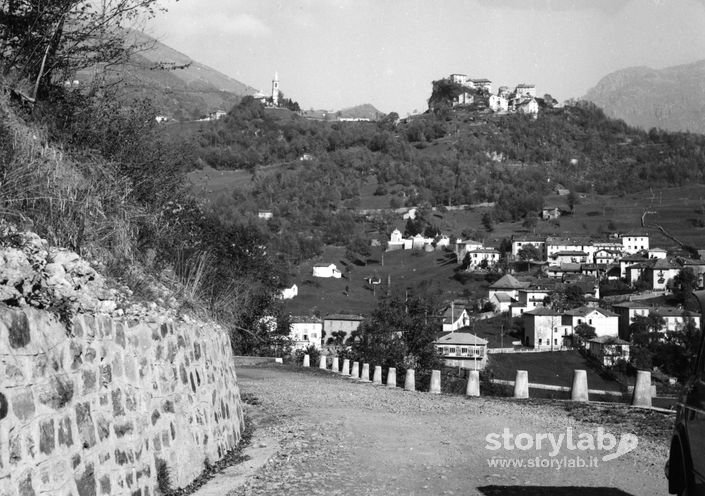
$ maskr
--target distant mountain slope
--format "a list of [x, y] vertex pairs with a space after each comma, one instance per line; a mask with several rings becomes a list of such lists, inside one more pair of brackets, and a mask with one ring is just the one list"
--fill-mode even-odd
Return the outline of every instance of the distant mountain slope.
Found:
[[[127, 65], [111, 73], [111, 78], [124, 80], [125, 94], [132, 97], [148, 97], [152, 99], [161, 114], [179, 120], [189, 120], [219, 109], [228, 110], [239, 101], [242, 96], [257, 93], [255, 89], [192, 59], [143, 33], [131, 32], [130, 36], [135, 37], [137, 43], [148, 45], [147, 49], [135, 54]], [[89, 79], [91, 75], [90, 71], [85, 71], [79, 75], [79, 80]], [[178, 67], [171, 71], [168, 67]]]
[[384, 114], [377, 109], [371, 104], [364, 104], [351, 107], [340, 110], [340, 117], [345, 118], [365, 119], [376, 120]]
[[602, 78], [594, 88], [590, 89], [584, 99], [591, 101], [603, 108], [608, 116], [623, 119], [629, 124], [647, 129], [655, 127], [673, 131], [686, 131], [705, 133], [705, 60], [690, 64], [671, 67], [658, 70], [645, 67], [635, 67], [616, 71]]

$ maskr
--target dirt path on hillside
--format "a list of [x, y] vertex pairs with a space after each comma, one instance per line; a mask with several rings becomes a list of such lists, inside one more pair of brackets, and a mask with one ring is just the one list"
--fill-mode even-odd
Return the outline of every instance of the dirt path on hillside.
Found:
[[[244, 485], [230, 492], [230, 496], [257, 495], [477, 495], [646, 496], [667, 494], [664, 474], [669, 418], [651, 425], [648, 433], [639, 437], [640, 424], [628, 423], [629, 412], [620, 414], [603, 427], [607, 433], [619, 437], [630, 432], [639, 436], [636, 448], [615, 459], [603, 461], [602, 456], [614, 454], [616, 450], [590, 450], [589, 437], [597, 444], [598, 424], [580, 421], [566, 411], [566, 404], [543, 404], [410, 392], [357, 382], [333, 374], [312, 369], [240, 368], [238, 378], [243, 396], [258, 405], [249, 407], [261, 434], [279, 440], [279, 452]], [[539, 435], [552, 435], [555, 443], [570, 431], [572, 435], [574, 448], [582, 438], [586, 450], [568, 449], [566, 437], [560, 450], [552, 448], [548, 437], [543, 437], [541, 450], [516, 448], [537, 442]], [[522, 468], [489, 466], [492, 456], [524, 464]], [[487, 436], [494, 433], [500, 445], [498, 450], [489, 450]], [[537, 462], [554, 464], [552, 468], [527, 468], [528, 464]], [[579, 464], [578, 456], [586, 463], [598, 466], [577, 468], [567, 464]], [[507, 444], [512, 450], [504, 449], [504, 429], [513, 436]]]

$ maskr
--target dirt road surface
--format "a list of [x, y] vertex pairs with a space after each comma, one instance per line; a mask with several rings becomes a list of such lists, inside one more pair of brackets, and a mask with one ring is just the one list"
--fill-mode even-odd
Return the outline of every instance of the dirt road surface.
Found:
[[[654, 418], [645, 426], [637, 412], [622, 407], [608, 415], [592, 408], [571, 410], [570, 404], [416, 393], [358, 382], [327, 372], [311, 369], [252, 367], [237, 370], [242, 395], [251, 404], [248, 408], [260, 436], [278, 441], [278, 452], [243, 485], [229, 492], [229, 496], [260, 495], [398, 495], [569, 496], [646, 496], [667, 494], [663, 467], [666, 460], [670, 418]], [[602, 460], [619, 449], [598, 449], [598, 427], [604, 427], [603, 448], [609, 447], [609, 433], [618, 441], [625, 434], [637, 435], [637, 447], [613, 459]], [[512, 467], [490, 466], [493, 457], [525, 465]], [[563, 434], [562, 446], [557, 451], [550, 443], [550, 433], [556, 443]], [[623, 437], [625, 450], [633, 437]], [[567, 436], [569, 431], [573, 439], [569, 450]], [[542, 445], [540, 451], [535, 448], [540, 436]], [[545, 466], [528, 468], [528, 463]]]

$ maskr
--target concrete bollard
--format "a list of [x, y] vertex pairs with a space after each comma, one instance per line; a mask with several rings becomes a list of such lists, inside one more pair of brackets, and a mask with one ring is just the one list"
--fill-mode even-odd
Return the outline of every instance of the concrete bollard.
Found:
[[375, 366], [373, 376], [373, 384], [376, 384], [381, 385], [382, 383], [382, 367], [378, 365], [379, 366]]
[[275, 363], [279, 364], [283, 364], [283, 358], [279, 357], [278, 357], [276, 358], [275, 359]]
[[529, 398], [528, 373], [528, 371], [522, 370], [517, 370], [515, 381], [514, 390], [514, 398], [521, 399], [525, 399]]
[[320, 369], [325, 370], [327, 369], [327, 357], [323, 355], [320, 356], [319, 367]]
[[387, 381], [386, 383], [387, 387], [396, 388], [397, 384], [396, 383], [396, 368], [389, 368], [388, 372]]
[[359, 362], [357, 361], [352, 362], [351, 376], [356, 379], [359, 379], [360, 375], [359, 366]]
[[334, 372], [338, 373], [340, 372], [339, 359], [337, 356], [334, 356], [332, 360], [332, 364], [331, 368]]
[[441, 379], [440, 370], [432, 370], [429, 392], [433, 394], [441, 394]]
[[466, 395], [472, 397], [480, 397], [480, 386], [479, 371], [475, 370], [470, 370], [468, 378], [466, 388]]
[[349, 376], [350, 374], [350, 360], [345, 358], [343, 362], [341, 374], [345, 376]]
[[407, 369], [406, 371], [404, 389], [408, 391], [415, 391], [415, 370], [413, 369]]
[[370, 382], [370, 378], [369, 365], [368, 363], [363, 363], [362, 371], [360, 379], [364, 382]]
[[309, 367], [310, 365], [310, 358], [309, 354], [305, 354], [303, 358], [303, 367]]
[[637, 371], [637, 375], [632, 400], [632, 406], [651, 407], [652, 405], [651, 376], [651, 372], [647, 371]]
[[574, 370], [573, 382], [571, 392], [571, 400], [585, 402], [589, 400], [588, 388], [587, 375], [586, 370]]

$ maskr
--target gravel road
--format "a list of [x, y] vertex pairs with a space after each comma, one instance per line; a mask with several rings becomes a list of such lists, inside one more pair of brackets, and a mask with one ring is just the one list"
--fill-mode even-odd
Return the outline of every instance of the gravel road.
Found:
[[[248, 408], [261, 435], [279, 440], [279, 452], [242, 486], [229, 492], [229, 496], [261, 495], [495, 495], [647, 496], [667, 494], [663, 469], [672, 418], [623, 407], [572, 407], [570, 403], [526, 401], [414, 393], [354, 381], [329, 372], [280, 366], [238, 369], [238, 379], [243, 396], [252, 404]], [[598, 450], [598, 426], [619, 440], [622, 435], [630, 433], [638, 436], [638, 445], [633, 450], [611, 460], [602, 460], [618, 449]], [[524, 463], [523, 467], [489, 466], [493, 456]], [[550, 433], [556, 443], [564, 436], [561, 449], [554, 449], [550, 443]], [[578, 455], [589, 466], [576, 468]], [[573, 449], [568, 449], [568, 432], [573, 436]], [[526, 467], [537, 463], [552, 467]], [[543, 443], [540, 450], [535, 449], [539, 439]]]

